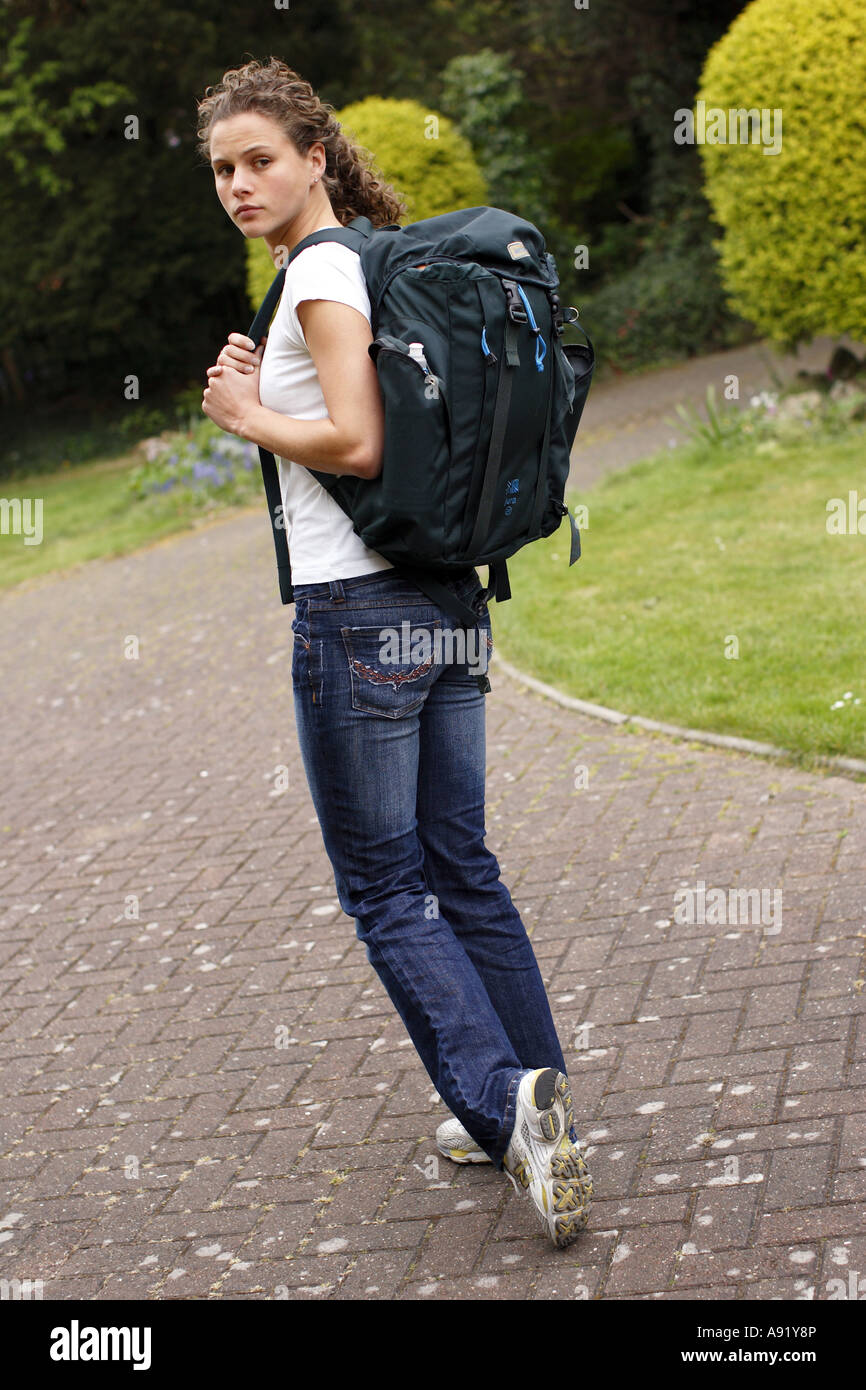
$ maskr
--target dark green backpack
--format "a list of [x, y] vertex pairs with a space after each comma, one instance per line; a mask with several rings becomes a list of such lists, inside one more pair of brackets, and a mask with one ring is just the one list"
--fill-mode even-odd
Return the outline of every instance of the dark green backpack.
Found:
[[[248, 334], [257, 344], [265, 334], [282, 291], [287, 266], [309, 245], [333, 240], [358, 251], [371, 305], [372, 342], [368, 350], [376, 366], [384, 402], [385, 432], [383, 471], [373, 480], [309, 469], [351, 519], [355, 533], [461, 623], [475, 624], [478, 616], [441, 582], [481, 563], [489, 567], [484, 598], [510, 598], [506, 559], [524, 545], [554, 532], [568, 514], [572, 536], [569, 565], [580, 556], [579, 531], [564, 501], [570, 451], [594, 370], [593, 344], [561, 344], [564, 323], [575, 323], [577, 310], [560, 308], [556, 265], [535, 225], [496, 207], [474, 207], [416, 222], [374, 229], [366, 217], [355, 218], [347, 227], [318, 229], [298, 243], [275, 278]], [[283, 603], [292, 602], [291, 573], [277, 469], [272, 453], [258, 450], [270, 509]]]

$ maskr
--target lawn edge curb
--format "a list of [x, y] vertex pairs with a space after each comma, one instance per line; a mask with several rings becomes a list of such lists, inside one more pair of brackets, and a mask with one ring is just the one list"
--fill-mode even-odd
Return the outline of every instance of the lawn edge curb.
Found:
[[[491, 658], [509, 677], [562, 706], [615, 725], [633, 725], [676, 738], [768, 758], [778, 758], [795, 762], [798, 756], [790, 750], [745, 738], [692, 729], [638, 715], [629, 714], [571, 696], [520, 671], [495, 651]], [[866, 760], [838, 756], [820, 755], [815, 758], [818, 765], [842, 772], [866, 775]]]

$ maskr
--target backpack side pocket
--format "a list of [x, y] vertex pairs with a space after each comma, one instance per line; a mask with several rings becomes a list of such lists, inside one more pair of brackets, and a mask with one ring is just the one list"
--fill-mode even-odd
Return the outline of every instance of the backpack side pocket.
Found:
[[363, 518], [366, 543], [374, 548], [396, 534], [408, 555], [441, 560], [444, 543], [444, 511], [451, 443], [445, 382], [410, 354], [407, 342], [382, 334], [370, 346], [369, 352], [376, 365], [385, 411], [385, 436], [382, 472], [377, 480], [376, 514]]

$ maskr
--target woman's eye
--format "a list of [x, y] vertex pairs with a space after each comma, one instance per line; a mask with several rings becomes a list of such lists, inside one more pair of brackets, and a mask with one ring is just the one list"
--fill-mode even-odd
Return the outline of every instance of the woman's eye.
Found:
[[[217, 168], [216, 171], [217, 175], [221, 175], [232, 171], [232, 166], [224, 165]], [[254, 162], [256, 164], [268, 164], [271, 162], [269, 158], [270, 157], [258, 157]]]

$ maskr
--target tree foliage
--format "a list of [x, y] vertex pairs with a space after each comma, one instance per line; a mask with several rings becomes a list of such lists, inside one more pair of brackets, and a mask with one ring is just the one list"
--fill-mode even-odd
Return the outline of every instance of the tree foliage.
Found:
[[[137, 375], [143, 404], [157, 388], [200, 379], [227, 332], [249, 324], [245, 243], [218, 203], [211, 174], [196, 153], [195, 104], [209, 84], [250, 57], [281, 56], [339, 110], [375, 98], [416, 102], [426, 114], [443, 113], [471, 146], [489, 191], [453, 184], [454, 205], [490, 200], [523, 213], [541, 227], [561, 269], [566, 295], [576, 300], [638, 268], [656, 243], [683, 244], [671, 231], [683, 216], [689, 217], [689, 244], [703, 242], [705, 282], [715, 273], [697, 151], [674, 147], [669, 134], [674, 108], [691, 103], [704, 54], [742, 7], [745, 0], [608, 0], [582, 11], [560, 0], [433, 0], [408, 8], [403, 0], [310, 0], [278, 10], [271, 4], [214, 6], [210, 0], [148, 0], [146, 7], [117, 0], [3, 0], [0, 4], [0, 166], [5, 196], [0, 205], [0, 351], [12, 351], [31, 397], [75, 390], [103, 403], [122, 402], [123, 381]], [[416, 167], [403, 169], [387, 127], [364, 136], [386, 173], [411, 193], [416, 176], [446, 150], [440, 141], [409, 142]], [[577, 242], [590, 246], [589, 270], [572, 266]]]
[[537, 224], [542, 224], [551, 215], [545, 187], [549, 179], [545, 149], [533, 148], [528, 131], [523, 72], [512, 64], [507, 55], [485, 47], [476, 53], [460, 55], [450, 60], [441, 74], [442, 107], [472, 147], [489, 190], [487, 194], [492, 205], [512, 210]]
[[785, 347], [823, 333], [866, 337], [866, 132], [862, 111], [866, 80], [866, 35], [863, 0], [753, 0], [707, 57], [698, 96], [711, 108], [781, 112], [781, 151], [767, 156], [761, 143], [707, 143], [700, 145], [708, 197], [725, 234], [719, 244], [723, 277], [734, 306], [768, 336]]
[[247, 324], [243, 243], [215, 197], [212, 175], [196, 153], [195, 100], [230, 67], [283, 46], [290, 34], [293, 59], [313, 82], [324, 80], [332, 62], [342, 71], [349, 30], [345, 0], [306, 4], [281, 13], [267, 7], [229, 7], [223, 12], [202, 0], [161, 0], [143, 7], [117, 1], [7, 0], [0, 8], [0, 170], [6, 195], [0, 205], [0, 348], [12, 351], [28, 394], [56, 398], [65, 392], [99, 397], [124, 409], [126, 379], [136, 377], [142, 407], [159, 387], [203, 375], [229, 330]]

